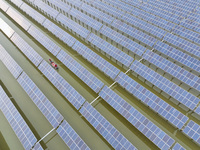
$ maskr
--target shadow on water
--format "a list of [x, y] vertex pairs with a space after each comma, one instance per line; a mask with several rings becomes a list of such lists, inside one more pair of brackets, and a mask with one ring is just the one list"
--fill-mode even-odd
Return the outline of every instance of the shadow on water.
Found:
[[7, 143], [6, 142], [1, 132], [0, 133], [0, 150], [10, 150]]

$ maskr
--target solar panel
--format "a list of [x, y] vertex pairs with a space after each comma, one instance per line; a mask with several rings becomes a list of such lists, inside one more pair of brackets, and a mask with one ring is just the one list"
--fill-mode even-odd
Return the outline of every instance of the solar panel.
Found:
[[109, 144], [115, 149], [125, 149], [136, 150], [136, 149], [121, 133], [111, 124], [92, 106], [87, 102], [85, 102], [83, 106], [79, 111], [88, 122], [102, 135], [104, 139], [106, 139]]
[[103, 87], [104, 83], [96, 77], [90, 72], [85, 68], [69, 55], [65, 52], [62, 49], [57, 56], [58, 59], [68, 68], [77, 76], [85, 83], [94, 91], [97, 93], [99, 92], [102, 87]]
[[35, 27], [33, 26], [32, 26], [28, 29], [28, 33], [42, 45], [50, 52], [55, 56], [56, 56], [61, 49], [58, 45], [57, 45], [50, 39], [48, 37]]
[[192, 43], [177, 36], [169, 33], [167, 33], [164, 38], [164, 40], [170, 43], [171, 43], [176, 46], [191, 54], [192, 55], [199, 57], [200, 57], [200, 47], [195, 44]]
[[115, 42], [119, 44], [128, 50], [140, 56], [143, 54], [146, 48], [142, 46], [121, 34], [117, 32], [106, 26], [103, 26], [99, 32], [109, 38]]
[[4, 35], [5, 33], [8, 38], [9, 38], [13, 35], [15, 31], [2, 19], [0, 17], [0, 28], [4, 33]]
[[118, 69], [107, 61], [94, 52], [83, 44], [81, 42], [77, 41], [73, 46], [72, 49], [74, 50], [81, 55], [90, 62], [101, 71], [112, 79], [114, 79], [120, 71], [119, 69]]
[[68, 15], [70, 15], [70, 16], [75, 18], [75, 20], [78, 20], [84, 24], [92, 28], [97, 31], [102, 27], [102, 23], [101, 23], [85, 14], [80, 11], [76, 10], [78, 9], [72, 8], [71, 8]]
[[121, 21], [116, 19], [116, 20], [113, 21], [111, 25], [116, 30], [119, 32], [121, 32], [127, 34], [127, 37], [131, 39], [136, 39], [140, 41], [138, 42], [142, 42], [147, 45], [151, 47], [153, 46], [156, 41], [156, 39], [154, 37], [150, 36], [143, 32], [135, 28], [134, 28], [127, 24]]
[[11, 37], [11, 41], [21, 50], [32, 63], [36, 66], [38, 66], [41, 62], [43, 59], [29, 44], [16, 33], [13, 33], [15, 34]]
[[24, 71], [17, 80], [18, 82], [22, 87], [28, 95], [33, 101], [38, 108], [43, 114], [50, 123], [54, 128], [58, 127], [58, 126], [64, 118], [63, 117], [58, 111], [47, 98], [42, 92], [36, 85], [29, 77]]
[[20, 25], [23, 29], [28, 30], [28, 29], [31, 25], [29, 21], [23, 17], [16, 11], [10, 7], [7, 11], [6, 13], [16, 22]]
[[86, 150], [90, 150], [90, 149], [86, 144], [74, 130], [68, 123], [65, 119], [61, 124], [56, 131], [66, 144], [70, 149], [75, 149], [73, 150], [77, 149]]
[[176, 26], [175, 27], [172, 31], [174, 33], [180, 35], [180, 36], [189, 40], [198, 44], [200, 44], [200, 39], [199, 38], [200, 34], [196, 32], [192, 31], [178, 25]]
[[56, 25], [52, 22], [50, 20], [46, 19], [42, 25], [48, 30], [62, 41], [67, 44], [67, 45], [71, 47], [77, 40], [69, 34]]
[[21, 0], [9, 0], [18, 7], [20, 7], [22, 5], [23, 1]]
[[58, 11], [47, 5], [43, 2], [40, 0], [34, 0], [33, 5], [37, 8], [41, 9], [46, 13], [53, 19], [57, 17], [56, 16], [60, 13]]
[[64, 15], [60, 13], [56, 18], [56, 20], [62, 24], [67, 28], [71, 30], [82, 37], [83, 38], [85, 38], [89, 35], [90, 31], [85, 28], [69, 18]]
[[96, 35], [92, 33], [91, 33], [87, 39], [87, 41], [91, 42], [94, 45], [98, 48], [102, 50], [102, 51], [106, 53], [118, 61], [122, 64], [126, 66], [126, 67], [130, 66], [130, 65], [134, 59], [130, 56], [122, 51], [115, 47], [111, 44], [102, 39]]
[[180, 25], [185, 27], [193, 31], [195, 31], [199, 33], [200, 31], [200, 22], [198, 22], [188, 19], [183, 20], [180, 24]]
[[64, 0], [60, 0], [68, 4], [69, 5], [74, 6], [72, 7], [80, 8], [80, 6], [81, 6], [83, 2], [81, 1], [79, 1], [75, 0], [77, 1], [71, 0], [66, 0], [68, 1]]
[[84, 2], [80, 8], [80, 9], [86, 13], [88, 14], [86, 15], [91, 15], [95, 17], [96, 19], [100, 21], [101, 20], [106, 23], [109, 24], [115, 19], [111, 16], [99, 10], [94, 8], [95, 7], [92, 7], [89, 5], [85, 3]]
[[45, 20], [46, 18], [38, 12], [31, 7], [25, 3], [23, 3], [20, 8], [20, 9], [26, 13], [28, 15], [39, 23], [42, 24]]
[[[28, 149], [30, 150], [34, 145], [37, 141], [36, 137], [34, 135], [27, 124], [26, 123], [20, 114], [11, 101], [2, 88], [1, 86], [0, 89], [0, 100], [2, 103], [1, 110], [8, 121], [10, 125], [14, 131], [24, 148], [28, 150]], [[38, 146], [42, 149], [40, 145]]]
[[150, 140], [157, 146], [161, 149], [169, 149], [172, 145], [174, 142], [174, 140], [170, 137], [167, 134], [154, 124], [148, 119], [133, 107], [129, 104], [123, 99], [108, 87], [106, 86], [104, 86], [104, 87], [99, 94], [106, 102], [118, 112], [135, 127], [141, 132]]
[[[142, 18], [138, 18], [134, 16], [135, 14], [135, 12], [131, 12], [133, 13], [133, 15], [129, 14], [128, 13], [124, 15], [121, 19], [129, 24], [133, 26], [141, 29], [149, 33], [150, 33], [155, 36], [161, 39], [164, 35], [165, 35], [166, 31], [160, 28], [153, 25], [142, 20], [140, 19]], [[173, 26], [171, 27], [167, 27], [163, 26], [163, 27], [171, 29]], [[163, 24], [167, 22], [164, 21], [164, 23], [162, 19], [162, 23], [159, 24]], [[141, 11], [140, 9], [136, 9], [135, 11]]]
[[63, 77], [59, 75], [55, 69], [50, 66], [46, 61], [42, 61], [38, 68], [51, 83], [57, 88], [70, 103], [78, 110], [85, 101], [85, 99], [69, 84]]
[[168, 60], [154, 53], [149, 50], [147, 50], [145, 54], [144, 53], [143, 58], [153, 64], [157, 67], [163, 70], [168, 73], [174, 77], [175, 77], [181, 81], [199, 91], [200, 91], [200, 87], [199, 82], [200, 84], [200, 78], [197, 76], [187, 71], [183, 68], [182, 68]]
[[0, 45], [0, 55], [1, 55], [0, 57], [2, 61], [4, 64], [14, 77], [15, 79], [19, 77], [18, 76], [22, 73], [23, 70], [10, 55], [8, 52], [7, 54], [7, 52], [1, 44]]
[[129, 77], [125, 74], [121, 72], [118, 76], [117, 75], [116, 82], [117, 82], [130, 93], [134, 96], [136, 97], [156, 112], [162, 117], [169, 121], [172, 124], [178, 128], [181, 129], [188, 119], [188, 117], [187, 117], [164, 101], [151, 92], [141, 85]]
[[0, 9], [4, 11], [5, 13], [9, 7], [9, 6], [5, 1], [1, 0], [0, 0], [1, 6], [0, 4]]
[[200, 100], [196, 97], [190, 93], [180, 87], [164, 77], [154, 71], [136, 60], [135, 60], [131, 66], [131, 70], [133, 71], [151, 83], [169, 95], [187, 107], [192, 110], [194, 109], [199, 102]]
[[190, 121], [184, 129], [183, 132], [188, 136], [199, 144], [200, 144], [200, 125], [191, 120]]
[[177, 143], [173, 146], [172, 150], [185, 150], [185, 148], [184, 148], [178, 143]]
[[61, 1], [50, 0], [46, 0], [46, 2], [50, 4], [51, 7], [52, 5], [55, 9], [56, 6], [58, 10], [59, 8], [59, 11], [64, 12], [68, 12], [71, 8], [71, 6], [67, 5], [65, 5], [67, 4]]
[[179, 62], [184, 65], [198, 72], [200, 72], [200, 65], [199, 67], [200, 61], [197, 59], [196, 59], [193, 57], [178, 50], [162, 42], [158, 41], [154, 47], [155, 49], [171, 58], [178, 62]]

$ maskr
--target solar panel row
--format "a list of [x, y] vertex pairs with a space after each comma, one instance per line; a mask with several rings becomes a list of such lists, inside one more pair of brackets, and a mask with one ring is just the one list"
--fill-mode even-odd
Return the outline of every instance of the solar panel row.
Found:
[[67, 4], [61, 1], [47, 0], [42, 0], [49, 5], [54, 8], [57, 8], [57, 10], [64, 13], [69, 11], [71, 8], [71, 6], [67, 5], [65, 5]]
[[176, 143], [172, 149], [173, 150], [185, 150], [185, 148], [184, 148], [178, 143]]
[[153, 64], [157, 67], [163, 70], [168, 73], [174, 77], [175, 77], [183, 82], [188, 85], [199, 91], [200, 91], [200, 87], [199, 82], [200, 84], [200, 78], [197, 76], [189, 72], [168, 60], [148, 50], [147, 50], [145, 54], [144, 53], [143, 58]]
[[156, 145], [161, 149], [163, 150], [167, 150], [171, 147], [174, 142], [174, 140], [158, 127], [143, 115], [137, 110], [128, 103], [113, 91], [108, 87], [106, 85], [99, 94], [102, 98], [118, 112], [135, 127], [141, 132]]
[[159, 74], [141, 63], [136, 60], [135, 60], [131, 66], [131, 70], [133, 71], [151, 83], [169, 95], [187, 107], [192, 110], [196, 107], [200, 100], [196, 97], [190, 93], [180, 87], [164, 77]]
[[56, 131], [66, 144], [70, 149], [77, 150], [90, 150], [90, 149], [86, 144], [74, 130], [68, 123], [65, 119], [60, 125]]
[[14, 77], [16, 80], [19, 76], [23, 71], [23, 70], [16, 62], [8, 53], [0, 43], [0, 53], [1, 57], [0, 55], [1, 60], [4, 64]]
[[19, 16], [18, 12], [11, 8], [9, 8], [6, 13], [12, 18], [16, 21], [14, 22], [17, 22], [24, 30], [28, 30], [31, 25], [29, 21], [20, 15]]
[[193, 121], [191, 120], [183, 130], [184, 133], [199, 144], [200, 144], [200, 125], [199, 125]]
[[57, 17], [56, 16], [60, 13], [58, 11], [45, 4], [45, 3], [40, 0], [34, 0], [33, 4], [32, 5], [37, 8], [42, 10], [42, 12], [43, 10], [45, 14], [46, 14], [53, 19]]
[[57, 45], [50, 39], [44, 34], [35, 27], [33, 26], [32, 26], [28, 29], [28, 33], [42, 45], [50, 52], [55, 56], [56, 56], [61, 49], [58, 45]]
[[91, 32], [85, 28], [77, 23], [66, 16], [60, 13], [56, 18], [56, 21], [60, 22], [62, 24], [67, 28], [71, 30], [82, 37], [83, 38], [85, 39], [89, 34]]
[[76, 10], [78, 9], [71, 8], [71, 9], [68, 14], [68, 15], [72, 17], [73, 20], [78, 20], [83, 24], [88, 26], [97, 31], [102, 27], [102, 23], [101, 23], [85, 14], [80, 11]]
[[0, 28], [4, 33], [4, 35], [5, 33], [7, 37], [8, 35], [9, 39], [14, 33], [14, 30], [9, 26], [8, 26], [6, 22], [0, 18]]
[[[10, 125], [14, 131], [21, 143], [26, 150], [30, 150], [34, 145], [37, 141], [36, 137], [34, 135], [27, 124], [26, 123], [20, 114], [11, 101], [4, 91], [2, 87], [0, 87], [0, 100], [2, 105], [1, 106], [1, 110], [8, 121]], [[44, 150], [43, 149], [40, 144], [37, 148], [37, 149], [35, 147], [35, 150]]]
[[117, 48], [111, 44], [102, 39], [96, 35], [92, 33], [91, 33], [87, 39], [87, 41], [88, 41], [96, 47], [112, 57], [113, 58], [122, 64], [127, 67], [129, 67], [132, 62], [134, 59], [127, 54]]
[[123, 149], [132, 150], [136, 150], [136, 149], [121, 133], [111, 124], [92, 106], [87, 102], [85, 102], [83, 106], [79, 111], [88, 122], [102, 135], [104, 139], [106, 139], [111, 146], [115, 149]]
[[65, 52], [62, 49], [57, 56], [58, 59], [68, 68], [77, 76], [85, 83], [94, 91], [97, 93], [100, 91], [104, 84], [103, 82], [96, 77], [85, 68], [69, 55]]
[[78, 110], [85, 101], [85, 98], [82, 97], [62, 76], [61, 77], [55, 69], [51, 67], [52, 66], [45, 61], [42, 61], [38, 68], [52, 84], [58, 89], [71, 104]]
[[15, 32], [13, 36], [10, 39], [24, 54], [35, 66], [37, 66], [41, 63], [43, 59], [29, 44]]
[[38, 108], [50, 123], [53, 127], [54, 128], [58, 127], [61, 122], [64, 118], [63, 117], [58, 111], [47, 98], [42, 92], [30, 78], [24, 71], [17, 80], [18, 82], [24, 90], [33, 101]]
[[2, 0], [0, 0], [1, 6], [0, 4], [0, 9], [1, 9], [5, 12], [8, 10], [9, 6], [9, 5]]
[[158, 41], [154, 47], [156, 50], [163, 54], [164, 54], [169, 57], [173, 59], [178, 62], [179, 62], [185, 66], [189, 67], [190, 69], [194, 70], [199, 73], [200, 73], [200, 65], [199, 67], [200, 61], [197, 59], [196, 59], [193, 57], [178, 50], [162, 42]]
[[141, 42], [142, 42], [147, 45], [152, 47], [156, 41], [156, 39], [150, 36], [143, 32], [138, 30], [139, 29], [134, 28], [119, 20], [114, 20], [111, 25], [113, 27], [119, 32], [126, 33], [128, 38], [133, 39], [131, 38], [139, 40]]
[[172, 124], [178, 128], [181, 129], [186, 122], [187, 122], [188, 118], [177, 110], [161, 99], [154, 94], [138, 83], [125, 74], [123, 73], [121, 73], [117, 76], [116, 81], [118, 83], [129, 92], [134, 96], [136, 97], [156, 112], [162, 117], [169, 121]]
[[124, 48], [125, 48], [130, 51], [140, 56], [143, 54], [146, 48], [142, 46], [121, 34], [117, 32], [106, 26], [103, 26], [100, 30], [99, 32], [113, 41], [120, 45]]
[[71, 47], [77, 40], [69, 34], [56, 25], [49, 20], [47, 18], [42, 25], [48, 30], [51, 32], [62, 41], [67, 44], [67, 45]]
[[175, 35], [168, 33], [167, 33], [164, 38], [164, 40], [178, 47], [191, 54], [192, 55], [199, 57], [200, 57], [200, 53], [199, 50], [200, 52], [200, 47], [190, 42], [188, 42], [188, 41], [181, 38]]

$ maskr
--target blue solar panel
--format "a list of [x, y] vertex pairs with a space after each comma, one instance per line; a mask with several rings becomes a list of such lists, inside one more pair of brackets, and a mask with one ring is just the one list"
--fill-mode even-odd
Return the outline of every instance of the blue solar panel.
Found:
[[164, 40], [170, 43], [171, 43], [176, 46], [191, 54], [195, 56], [200, 57], [200, 46], [197, 46], [197, 45], [187, 41], [175, 35], [168, 33], [167, 33], [164, 38]]
[[35, 84], [28, 76], [24, 71], [17, 80], [18, 82], [22, 87], [28, 95], [33, 101], [43, 114], [53, 127], [56, 128], [64, 118], [63, 117], [58, 111], [47, 98]]
[[123, 149], [136, 150], [136, 149], [121, 133], [111, 124], [92, 106], [87, 102], [85, 102], [83, 106], [79, 111], [92, 126], [102, 135], [104, 139], [106, 139], [109, 144], [115, 149]]
[[71, 47], [77, 40], [69, 34], [56, 25], [50, 21], [51, 20], [46, 19], [43, 24], [44, 27], [57, 37], [62, 41], [67, 44], [67, 45]]
[[89, 5], [85, 3], [84, 2], [80, 8], [81, 9], [88, 14], [94, 16], [97, 20], [101, 20], [106, 23], [109, 24], [115, 19], [111, 16], [99, 10], [94, 8], [95, 7], [92, 7]]
[[6, 13], [16, 22], [25, 30], [29, 30], [28, 29], [31, 25], [29, 21], [23, 17], [16, 11], [12, 8], [10, 7], [7, 11]]
[[36, 28], [36, 27], [32, 26], [28, 29], [28, 33], [32, 36], [41, 44], [50, 52], [55, 56], [56, 56], [61, 49], [58, 45], [57, 45], [50, 39], [39, 30]]
[[154, 47], [155, 49], [169, 57], [192, 69], [198, 72], [200, 72], [200, 65], [199, 67], [200, 62], [199, 60], [192, 57], [191, 56], [184, 53], [166, 44], [162, 42], [158, 41]]
[[7, 52], [1, 44], [0, 45], [0, 56], [1, 54], [0, 58], [1, 60], [4, 64], [14, 77], [15, 79], [19, 77], [19, 76], [22, 72], [23, 70], [16, 62]]
[[5, 1], [1, 0], [0, 0], [1, 6], [0, 4], [0, 9], [4, 11], [5, 12], [8, 10], [9, 6]]
[[90, 6], [95, 6], [95, 8], [96, 8], [104, 12], [105, 12], [110, 15], [116, 18], [118, 18], [122, 17], [125, 13], [125, 12], [113, 7], [114, 6], [112, 6], [100, 1], [88, 1], [88, 4], [92, 5]]
[[112, 40], [121, 45], [125, 48], [126, 48], [132, 52], [140, 56], [143, 54], [146, 48], [142, 46], [121, 34], [117, 32], [106, 26], [103, 26], [99, 32]]
[[127, 13], [127, 14], [124, 15], [121, 19], [127, 22], [127, 23], [132, 25], [145, 31], [148, 32], [157, 37], [162, 38], [166, 32], [167, 31], [165, 31], [162, 29], [155, 26], [140, 19], [132, 15]]
[[28, 15], [39, 23], [42, 24], [45, 20], [46, 18], [41, 14], [25, 3], [23, 3], [20, 8], [20, 9]]
[[[8, 121], [10, 125], [14, 131], [21, 143], [26, 150], [30, 150], [34, 145], [37, 141], [36, 137], [34, 135], [27, 124], [26, 123], [20, 114], [11, 101], [2, 88], [0, 86], [0, 100], [2, 103], [1, 110]], [[38, 146], [42, 149], [40, 145]]]
[[15, 31], [2, 19], [0, 17], [0, 28], [5, 35], [9, 38], [13, 35]]
[[143, 58], [156, 66], [161, 69], [168, 73], [174, 77], [175, 77], [183, 82], [188, 85], [199, 91], [200, 91], [200, 78], [197, 76], [189, 72], [175, 64], [160, 56], [148, 50], [147, 50], [145, 54], [144, 53]]
[[77, 109], [79, 109], [81, 106], [85, 101], [85, 100], [70, 84], [61, 76], [59, 74], [54, 68], [52, 68], [50, 64], [49, 64], [45, 61], [43, 61], [39, 66], [38, 68], [52, 84], [57, 88], [70, 103]]
[[73, 8], [71, 8], [68, 15], [72, 16], [73, 17], [77, 20], [81, 21], [84, 25], [85, 24], [94, 29], [97, 31], [101, 28], [102, 25], [103, 24], [94, 19], [88, 16], [80, 11], [77, 10]]
[[133, 107], [129, 104], [123, 99], [113, 91], [106, 86], [105, 86], [99, 94], [102, 98], [118, 112], [127, 120], [141, 132], [157, 146], [161, 149], [168, 149], [172, 146], [175, 141], [170, 137], [167, 134], [154, 124], [148, 119]]
[[38, 66], [41, 62], [43, 59], [29, 44], [16, 33], [13, 33], [15, 34], [11, 37], [11, 41], [21, 50], [32, 63], [36, 66]]
[[184, 20], [179, 24], [187, 28], [193, 30], [191, 31], [195, 31], [199, 33], [200, 31], [200, 22], [196, 22], [188, 19], [186, 19]]
[[78, 149], [85, 150], [90, 150], [90, 149], [86, 144], [74, 130], [68, 123], [65, 119], [61, 124], [56, 131], [66, 144], [70, 149], [75, 149], [73, 150], [77, 149], [78, 150]]
[[200, 44], [200, 37], [199, 39], [200, 35], [200, 34], [196, 32], [189, 30], [183, 27], [176, 25], [178, 26], [174, 26], [176, 27], [172, 30], [172, 32], [181, 36], [184, 38], [188, 39], [189, 40], [198, 44]]
[[52, 19], [56, 18], [56, 16], [60, 13], [58, 11], [47, 5], [43, 2], [40, 0], [34, 0], [33, 4], [36, 8], [41, 9], [46, 13], [52, 18], [54, 18]]
[[73, 45], [72, 49], [76, 51], [86, 59], [90, 62], [101, 71], [103, 72], [112, 79], [114, 79], [120, 71], [119, 69], [118, 69], [114, 66], [101, 57], [90, 49], [80, 42], [78, 41]]
[[64, 15], [60, 13], [57, 17], [56, 20], [62, 24], [67, 28], [71, 30], [82, 37], [83, 38], [85, 38], [89, 35], [90, 31], [85, 28], [72, 20]]
[[79, 1], [75, 0], [60, 0], [68, 4], [69, 5], [74, 6], [72, 7], [80, 8], [83, 2], [78, 0]]
[[58, 59], [68, 68], [77, 76], [85, 83], [94, 91], [97, 93], [99, 92], [102, 87], [103, 87], [104, 83], [96, 77], [85, 68], [69, 55], [65, 52], [62, 49], [57, 56]]
[[118, 61], [122, 64], [126, 66], [127, 67], [129, 67], [132, 62], [134, 59], [130, 56], [125, 53], [104, 40], [92, 33], [91, 33], [87, 39], [87, 41], [91, 42], [94, 45], [98, 48], [100, 49]]
[[178, 143], [177, 143], [173, 146], [172, 150], [185, 150], [185, 148], [184, 148]]
[[147, 45], [152, 47], [154, 44], [156, 40], [155, 38], [150, 36], [143, 32], [135, 28], [134, 28], [127, 24], [119, 20], [114, 20], [111, 25], [111, 26], [115, 28], [119, 31], [120, 30], [122, 32], [127, 34], [129, 38], [133, 39], [132, 38], [139, 40], [141, 42], [142, 42]]
[[161, 99], [154, 94], [138, 83], [129, 77], [125, 74], [121, 72], [117, 77], [116, 80], [120, 85], [144, 103], [156, 112], [161, 116], [167, 120], [172, 124], [178, 128], [181, 129], [188, 119], [188, 117], [187, 117], [177, 110]]
[[191, 120], [184, 129], [183, 132], [188, 136], [199, 144], [200, 144], [200, 125]]
[[157, 87], [184, 105], [192, 110], [194, 109], [199, 102], [200, 100], [196, 97], [190, 93], [180, 87], [164, 77], [157, 73], [141, 63], [136, 60], [135, 60], [131, 66], [131, 70], [138, 74], [148, 81], [150, 82]]
[[47, 3], [51, 5], [49, 6], [55, 7], [53, 8], [57, 7], [58, 10], [62, 12], [68, 12], [71, 8], [71, 6], [67, 5], [65, 5], [67, 4], [61, 1], [50, 0], [46, 0]]

